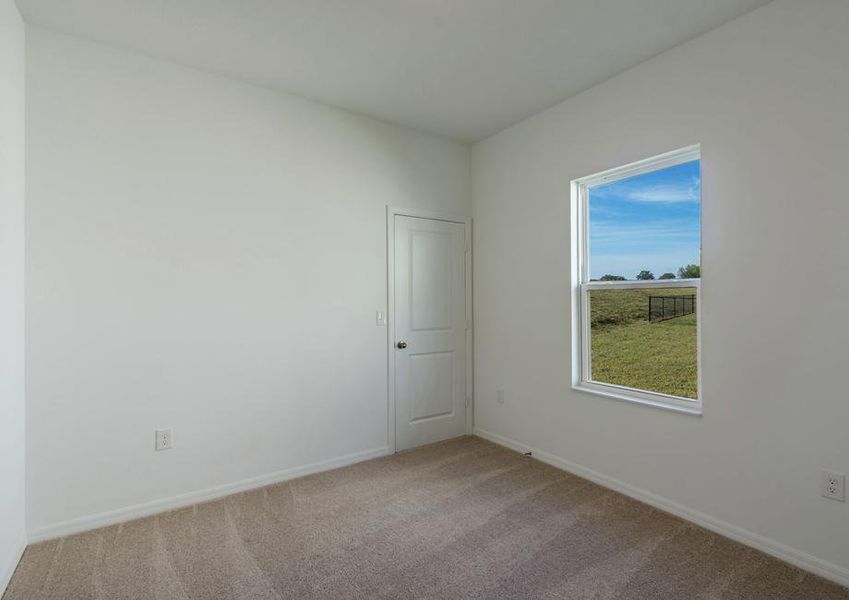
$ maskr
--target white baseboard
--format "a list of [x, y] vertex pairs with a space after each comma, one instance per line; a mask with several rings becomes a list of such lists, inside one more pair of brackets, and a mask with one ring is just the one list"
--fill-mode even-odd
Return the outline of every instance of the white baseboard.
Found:
[[27, 545], [26, 538], [19, 543], [19, 546], [8, 565], [4, 565], [0, 566], [0, 592], [0, 597], [2, 597], [22, 557]]
[[692, 509], [647, 491], [511, 439], [475, 427], [474, 434], [480, 437], [519, 452], [531, 452], [534, 458], [563, 470], [581, 477], [686, 520], [721, 535], [761, 551], [807, 571], [814, 573], [849, 588], [849, 569], [827, 561], [709, 515]]
[[29, 543], [34, 543], [120, 523], [220, 498], [226, 496], [312, 474], [342, 467], [391, 454], [390, 447], [381, 447], [346, 455], [319, 462], [292, 468], [231, 483], [104, 512], [72, 519], [28, 532]]

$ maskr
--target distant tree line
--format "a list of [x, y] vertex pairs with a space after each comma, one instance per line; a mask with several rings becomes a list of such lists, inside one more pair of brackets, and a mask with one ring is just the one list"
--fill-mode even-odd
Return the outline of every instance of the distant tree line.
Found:
[[[677, 278], [682, 279], [691, 279], [700, 278], [700, 266], [695, 264], [689, 264], [678, 269]], [[666, 272], [657, 277], [649, 270], [642, 270], [636, 276], [636, 280], [669, 280], [676, 279], [676, 274], [670, 272]], [[600, 281], [625, 281], [626, 277], [620, 275], [606, 274], [600, 278]]]

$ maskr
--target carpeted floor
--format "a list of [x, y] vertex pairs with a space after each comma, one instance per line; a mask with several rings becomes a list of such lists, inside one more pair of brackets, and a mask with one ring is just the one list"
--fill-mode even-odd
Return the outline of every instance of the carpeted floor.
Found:
[[849, 591], [609, 490], [477, 438], [466, 437], [139, 520], [29, 547], [3, 600], [146, 599], [468, 598], [671, 599], [719, 598], [810, 599], [849, 599]]

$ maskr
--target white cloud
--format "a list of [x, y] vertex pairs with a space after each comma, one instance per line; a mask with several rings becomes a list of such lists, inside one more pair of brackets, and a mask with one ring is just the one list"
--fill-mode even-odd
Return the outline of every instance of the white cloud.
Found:
[[630, 190], [626, 192], [625, 197], [629, 200], [634, 202], [653, 203], [693, 203], [699, 201], [699, 183], [698, 179], [694, 179], [688, 183], [684, 182], [678, 183], [664, 184], [652, 186], [640, 186], [636, 189]]
[[646, 223], [637, 223], [625, 221], [617, 222], [600, 220], [590, 223], [590, 237], [594, 251], [600, 251], [612, 246], [618, 248], [622, 245], [629, 246], [650, 247], [670, 241], [676, 241], [693, 240], [698, 246], [699, 230], [698, 221], [678, 220], [658, 220]]
[[687, 181], [677, 181], [666, 183], [649, 184], [645, 182], [635, 182], [623, 181], [594, 189], [593, 194], [600, 198], [617, 197], [630, 202], [667, 204], [688, 203], [698, 203], [700, 199], [700, 179], [695, 177]]

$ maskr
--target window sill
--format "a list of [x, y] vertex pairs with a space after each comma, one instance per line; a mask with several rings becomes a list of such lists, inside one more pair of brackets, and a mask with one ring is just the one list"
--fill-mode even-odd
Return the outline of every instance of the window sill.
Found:
[[695, 416], [702, 416], [702, 408], [700, 403], [694, 401], [691, 406], [683, 404], [671, 397], [667, 400], [660, 396], [656, 398], [646, 397], [629, 394], [627, 389], [620, 390], [611, 386], [607, 386], [583, 382], [571, 385], [573, 390], [614, 399], [621, 401], [628, 402]]

